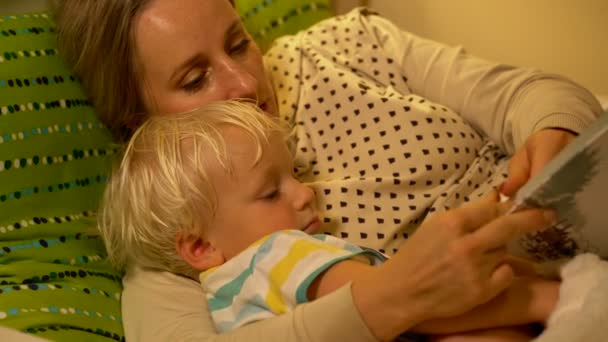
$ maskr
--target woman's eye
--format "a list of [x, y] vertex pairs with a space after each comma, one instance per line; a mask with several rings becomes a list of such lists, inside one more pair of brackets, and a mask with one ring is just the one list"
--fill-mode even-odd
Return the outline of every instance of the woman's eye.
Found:
[[188, 92], [193, 92], [199, 90], [203, 86], [205, 78], [205, 74], [200, 74], [195, 77], [188, 79], [182, 86], [183, 89]]
[[230, 49], [230, 53], [235, 53], [244, 52], [248, 47], [250, 43], [250, 40], [248, 39], [244, 39]]

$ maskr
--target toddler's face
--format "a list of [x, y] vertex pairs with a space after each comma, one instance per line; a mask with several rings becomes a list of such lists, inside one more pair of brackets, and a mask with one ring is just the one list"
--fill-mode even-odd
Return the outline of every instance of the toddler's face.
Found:
[[251, 138], [241, 129], [234, 127], [223, 128], [224, 137], [227, 143], [227, 151], [233, 171], [230, 175], [216, 160], [209, 166], [209, 175], [217, 196], [217, 208], [211, 224], [206, 229], [206, 239], [221, 250], [226, 260], [231, 258], [265, 235], [284, 229], [299, 229], [311, 234], [320, 230], [320, 222], [316, 208], [314, 191], [294, 178], [292, 158], [282, 137], [278, 134], [271, 135], [269, 142], [263, 146], [263, 154], [258, 163], [254, 165], [256, 147]]

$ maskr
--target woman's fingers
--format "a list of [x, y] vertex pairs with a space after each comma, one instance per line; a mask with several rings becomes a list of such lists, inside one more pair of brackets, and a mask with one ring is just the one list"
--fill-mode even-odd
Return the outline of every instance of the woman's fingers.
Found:
[[503, 248], [496, 249], [488, 251], [481, 255], [480, 259], [479, 259], [482, 263], [483, 267], [485, 267], [484, 274], [487, 274], [488, 278], [494, 272], [498, 265], [505, 263], [505, 259], [507, 258], [507, 250], [504, 246]]
[[508, 167], [508, 178], [502, 186], [500, 191], [507, 196], [513, 196], [517, 191], [530, 177], [530, 164], [528, 151], [525, 145], [516, 152], [509, 162]]
[[506, 246], [510, 239], [522, 233], [540, 229], [550, 223], [541, 210], [528, 210], [506, 215], [509, 203], [499, 203], [497, 192], [493, 192], [483, 199], [459, 208], [435, 215], [427, 220], [391, 259], [378, 268], [380, 273], [394, 281], [387, 284], [390, 288], [402, 286], [397, 292], [403, 296], [390, 297], [392, 301], [403, 301], [401, 307], [422, 307], [419, 319], [446, 317], [460, 314], [494, 297], [510, 285], [514, 277], [514, 269], [507, 261]]
[[514, 272], [511, 266], [504, 263], [497, 266], [489, 278], [487, 290], [486, 295], [483, 302], [486, 302], [495, 297], [508, 287], [512, 282], [515, 276]]
[[499, 196], [497, 191], [493, 190], [487, 195], [476, 201], [467, 203], [459, 208], [453, 209], [446, 215], [445, 219], [450, 221], [452, 225], [462, 230], [461, 234], [469, 233], [476, 230], [500, 216], [506, 213], [507, 204], [499, 203]]
[[471, 233], [471, 238], [475, 240], [479, 246], [483, 246], [484, 251], [503, 247], [510, 241], [516, 237], [523, 234], [540, 230], [549, 226], [554, 222], [554, 211], [546, 209], [529, 209], [502, 216], [490, 222], [483, 227]]
[[538, 276], [537, 264], [534, 262], [521, 257], [517, 257], [512, 255], [507, 255], [503, 262], [509, 264], [512, 268], [516, 275], [521, 276]]

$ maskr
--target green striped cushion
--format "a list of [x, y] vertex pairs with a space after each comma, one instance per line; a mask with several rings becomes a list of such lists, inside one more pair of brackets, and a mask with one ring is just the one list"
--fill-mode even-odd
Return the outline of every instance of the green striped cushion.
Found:
[[120, 275], [111, 270], [106, 260], [101, 240], [92, 235], [93, 215], [106, 182], [111, 156], [117, 152], [106, 129], [99, 123], [77, 80], [57, 54], [53, 21], [44, 13], [0, 17], [0, 324], [54, 340], [77, 341], [106, 341], [124, 339], [120, 314]]
[[275, 39], [283, 35], [295, 33], [312, 25], [321, 20], [329, 17], [333, 15], [331, 9], [329, 0], [291, 0], [287, 1], [277, 0], [236, 0], [235, 4], [240, 13], [246, 28], [264, 52]]

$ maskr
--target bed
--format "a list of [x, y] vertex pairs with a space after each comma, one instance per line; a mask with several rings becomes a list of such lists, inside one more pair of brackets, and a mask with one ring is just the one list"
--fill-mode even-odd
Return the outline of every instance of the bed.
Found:
[[[76, 78], [60, 59], [56, 48], [53, 18], [46, 12], [31, 12], [45, 9], [47, 1], [32, 1], [10, 3], [18, 7], [0, 8], [0, 164], [0, 327], [0, 340], [82, 340], [93, 341], [124, 340], [120, 310], [121, 274], [113, 270], [104, 259], [103, 246], [90, 230], [96, 206], [103, 189], [112, 159], [118, 150], [107, 131], [97, 119]], [[249, 29], [262, 46], [267, 46], [276, 36], [297, 30], [332, 14], [329, 1], [317, 1], [313, 7], [304, 1], [291, 1], [290, 5], [299, 7], [298, 22], [281, 19], [282, 24], [256, 20], [256, 16], [265, 11], [253, 11], [259, 4], [255, 1], [242, 0], [242, 14]], [[266, 15], [274, 15], [283, 9], [272, 7]], [[608, 95], [599, 97], [608, 109]]]

